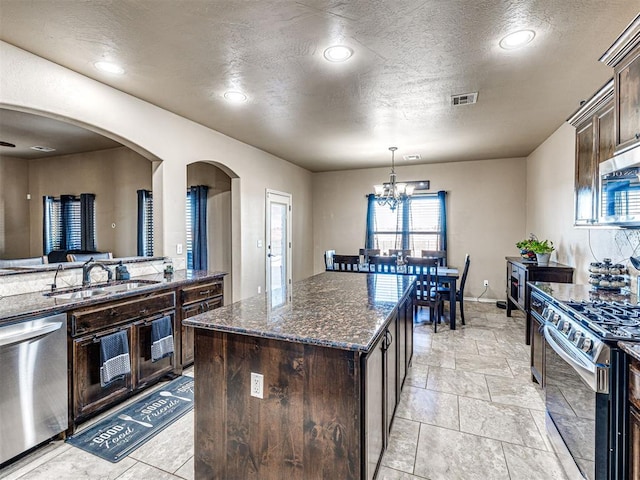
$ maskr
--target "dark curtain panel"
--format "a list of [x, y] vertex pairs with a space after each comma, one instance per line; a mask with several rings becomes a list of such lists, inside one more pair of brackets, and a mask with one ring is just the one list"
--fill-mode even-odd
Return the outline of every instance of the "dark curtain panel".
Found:
[[401, 207], [402, 215], [402, 242], [401, 249], [405, 250], [410, 249], [410, 237], [409, 233], [410, 227], [410, 202], [411, 202], [410, 198], [402, 201], [402, 209]]
[[152, 192], [148, 190], [137, 190], [138, 204], [137, 229], [137, 256], [153, 256], [153, 239], [152, 206]]
[[441, 232], [440, 238], [441, 240], [440, 250], [447, 251], [447, 226], [446, 203], [446, 191], [438, 191], [438, 197], [440, 205]]
[[191, 223], [193, 232], [192, 236], [193, 242], [193, 270], [208, 270], [207, 245], [207, 200], [208, 186], [199, 185], [190, 187], [191, 211]]
[[79, 248], [79, 245], [74, 245], [73, 238], [74, 212], [73, 204], [76, 199], [73, 195], [60, 195], [61, 209], [61, 232], [62, 232], [60, 244], [60, 249], [68, 249]]
[[374, 249], [374, 230], [375, 208], [375, 194], [368, 194], [367, 197], [367, 209], [366, 226], [365, 249]]
[[43, 255], [47, 255], [50, 251], [54, 249], [54, 238], [52, 226], [53, 224], [53, 209], [54, 197], [50, 196], [43, 196]]
[[88, 251], [96, 251], [95, 226], [95, 194], [85, 193], [80, 194], [80, 209], [81, 219], [80, 223], [81, 227], [81, 244], [80, 249]]

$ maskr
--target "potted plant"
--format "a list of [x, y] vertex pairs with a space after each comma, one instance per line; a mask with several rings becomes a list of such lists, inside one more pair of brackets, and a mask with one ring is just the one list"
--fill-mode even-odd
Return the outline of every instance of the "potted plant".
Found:
[[531, 241], [529, 247], [535, 254], [539, 265], [548, 265], [551, 253], [555, 250], [555, 248], [552, 241], [546, 240], [540, 241], [536, 239]]
[[531, 234], [529, 238], [516, 243], [516, 247], [520, 250], [521, 257], [525, 259], [531, 260], [535, 260], [537, 255], [532, 251], [531, 246], [532, 242], [537, 241], [537, 239], [534, 234]]

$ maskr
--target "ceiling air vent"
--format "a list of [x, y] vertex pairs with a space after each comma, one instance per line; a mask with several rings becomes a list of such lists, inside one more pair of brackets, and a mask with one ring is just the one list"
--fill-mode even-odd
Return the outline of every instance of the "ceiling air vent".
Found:
[[421, 158], [420, 154], [411, 154], [407, 155], [404, 155], [403, 157], [405, 161], [416, 161], [421, 159]]
[[470, 93], [460, 94], [451, 96], [451, 102], [453, 106], [466, 105], [473, 104], [477, 103], [478, 92], [472, 92]]
[[45, 152], [46, 153], [50, 152], [55, 151], [55, 149], [50, 147], [40, 146], [32, 146], [31, 149], [41, 152]]

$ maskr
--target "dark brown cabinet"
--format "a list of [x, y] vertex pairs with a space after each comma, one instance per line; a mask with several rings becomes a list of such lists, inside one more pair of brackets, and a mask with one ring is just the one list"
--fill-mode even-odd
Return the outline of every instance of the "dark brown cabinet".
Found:
[[629, 466], [628, 464], [629, 480], [635, 480], [640, 479], [640, 363], [637, 359], [632, 359], [629, 366], [629, 426]]
[[530, 309], [530, 289], [527, 288], [527, 282], [542, 282], [571, 283], [573, 280], [573, 267], [561, 264], [555, 262], [551, 262], [547, 265], [539, 265], [534, 261], [526, 261], [519, 257], [506, 257], [507, 263], [507, 288], [506, 292], [507, 300], [507, 308], [506, 314], [509, 318], [513, 309], [517, 308], [524, 312], [527, 316], [525, 336], [525, 342], [528, 346], [531, 341], [531, 317], [529, 313]]
[[544, 357], [545, 353], [545, 339], [541, 329], [542, 325], [538, 319], [533, 316], [531, 318], [531, 337], [530, 341], [531, 345], [531, 367], [532, 379], [536, 381], [540, 386], [544, 386], [544, 369], [545, 361]]
[[384, 382], [380, 380], [384, 378], [384, 351], [387, 340], [384, 334], [374, 346], [367, 357], [363, 366], [365, 387], [365, 400], [364, 423], [365, 427], [364, 448], [366, 457], [364, 478], [370, 480], [374, 478], [386, 446], [385, 387]]
[[[135, 297], [124, 300], [78, 309], [69, 313], [70, 323], [70, 377], [72, 421], [74, 425], [96, 413], [120, 401], [133, 392], [141, 389], [173, 370], [173, 357], [168, 357], [155, 362], [151, 362], [151, 322], [166, 315], [170, 316], [173, 322], [175, 311], [175, 293], [171, 291]], [[100, 383], [100, 338], [120, 330], [126, 330], [128, 339], [131, 362], [131, 374], [103, 388]]]
[[[223, 278], [218, 278], [182, 288], [179, 293], [181, 301], [180, 320], [184, 320], [193, 316], [223, 306]], [[193, 328], [184, 326], [181, 321], [179, 326], [175, 329], [180, 331], [180, 335], [179, 342], [180, 346], [179, 363], [180, 368], [184, 368], [194, 362], [194, 335]]]
[[583, 104], [568, 120], [576, 129], [575, 177], [574, 220], [575, 226], [586, 226], [596, 224], [598, 219], [599, 185], [599, 164], [614, 155], [614, 105], [613, 98], [614, 92], [613, 79], [604, 86], [590, 99]]

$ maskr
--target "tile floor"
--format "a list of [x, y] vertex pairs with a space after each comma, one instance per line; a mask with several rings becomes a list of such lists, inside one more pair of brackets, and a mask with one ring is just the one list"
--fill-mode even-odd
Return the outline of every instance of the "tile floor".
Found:
[[[389, 446], [378, 475], [378, 480], [537, 480], [567, 480], [544, 432], [544, 405], [540, 390], [530, 381], [528, 348], [524, 344], [524, 316], [518, 312], [510, 319], [492, 303], [465, 302], [467, 325], [451, 332], [444, 324], [434, 335], [431, 325], [416, 325], [414, 359], [397, 410]], [[60, 441], [53, 442], [0, 471], [0, 478], [10, 480], [76, 480], [83, 479], [136, 480], [193, 479], [193, 412], [186, 415], [118, 463], [110, 463]]]

